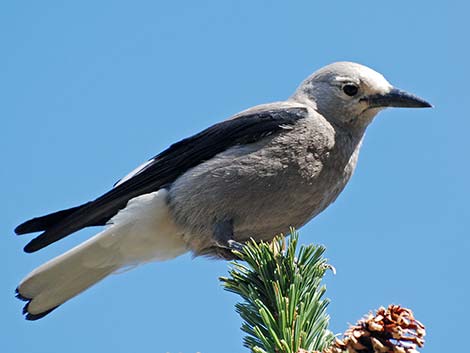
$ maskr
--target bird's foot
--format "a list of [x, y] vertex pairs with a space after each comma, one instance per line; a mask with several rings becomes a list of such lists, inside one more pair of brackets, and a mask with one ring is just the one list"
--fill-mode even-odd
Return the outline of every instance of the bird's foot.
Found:
[[245, 246], [244, 244], [231, 239], [227, 241], [228, 245], [228, 248], [235, 251], [242, 252], [244, 251]]
[[214, 234], [213, 232], [215, 242], [217, 247], [223, 250], [231, 252], [234, 251], [243, 252], [244, 244], [241, 243], [233, 239], [233, 222], [230, 220], [217, 223], [214, 228]]

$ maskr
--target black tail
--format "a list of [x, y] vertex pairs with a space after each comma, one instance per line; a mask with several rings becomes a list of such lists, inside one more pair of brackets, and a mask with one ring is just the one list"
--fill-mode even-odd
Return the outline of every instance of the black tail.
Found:
[[40, 217], [33, 218], [21, 224], [15, 228], [15, 233], [19, 235], [35, 232], [42, 231], [44, 232], [32, 240], [24, 247], [24, 251], [28, 253], [34, 252], [68, 235], [85, 227], [94, 226], [105, 225], [112, 215], [98, 218], [93, 218], [81, 217], [82, 214], [87, 211], [93, 202], [89, 202], [82, 205], [59, 211]]
[[34, 218], [27, 221], [17, 226], [14, 231], [18, 235], [19, 235], [47, 230], [75, 212], [84, 206], [84, 205], [74, 207], [59, 211], [43, 216]]

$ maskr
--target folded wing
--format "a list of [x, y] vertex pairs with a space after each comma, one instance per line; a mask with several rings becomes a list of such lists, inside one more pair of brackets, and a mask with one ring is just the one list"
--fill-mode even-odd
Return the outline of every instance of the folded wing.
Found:
[[235, 145], [254, 143], [269, 135], [275, 134], [292, 125], [298, 120], [307, 117], [307, 109], [301, 105], [297, 106], [284, 103], [275, 103], [254, 108], [237, 115], [231, 119], [216, 124], [195, 135], [175, 143], [143, 165], [140, 169], [131, 173], [131, 177], [127, 177], [117, 183], [114, 188], [98, 198], [82, 205], [29, 220], [18, 226], [14, 231], [18, 234], [22, 234], [41, 231], [44, 232], [29, 242], [24, 249], [27, 253], [34, 252], [79, 230], [86, 227], [106, 224], [110, 219], [126, 206], [129, 200], [140, 195], [151, 193], [171, 184], [174, 180], [191, 168], [205, 161]]

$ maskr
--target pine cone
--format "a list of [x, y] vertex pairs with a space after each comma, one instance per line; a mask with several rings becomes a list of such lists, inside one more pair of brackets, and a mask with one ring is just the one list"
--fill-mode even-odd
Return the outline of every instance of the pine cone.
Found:
[[325, 353], [340, 353], [344, 352], [353, 353], [419, 353], [415, 348], [424, 346], [425, 327], [415, 319], [411, 310], [397, 305], [391, 305], [386, 309], [382, 307], [377, 310], [375, 316], [371, 313], [362, 319], [358, 321], [356, 325], [352, 326], [346, 331], [342, 340], [336, 339], [334, 345], [323, 352]]

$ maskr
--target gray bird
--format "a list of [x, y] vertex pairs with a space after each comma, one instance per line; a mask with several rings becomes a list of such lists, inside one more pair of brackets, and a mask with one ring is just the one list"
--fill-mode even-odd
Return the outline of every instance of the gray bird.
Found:
[[106, 225], [105, 229], [88, 240], [37, 268], [23, 279], [17, 289], [17, 297], [27, 302], [23, 311], [27, 320], [36, 320], [117, 270], [152, 261], [168, 260], [190, 251], [196, 256], [206, 255], [218, 258], [233, 258], [232, 249], [240, 249], [248, 239], [269, 240], [276, 234], [289, 232], [289, 227], [300, 227], [321, 212], [337, 198], [354, 172], [365, 130], [379, 111], [387, 107], [404, 107], [417, 108], [432, 107], [425, 100], [395, 88], [380, 74], [367, 67], [352, 62], [341, 62], [328, 65], [307, 78], [288, 100], [253, 107], [174, 144], [117, 182], [110, 191], [90, 202], [26, 221], [14, 230], [18, 234], [43, 231], [23, 248], [30, 254], [85, 227]]

